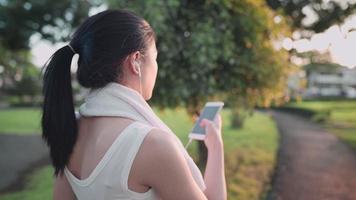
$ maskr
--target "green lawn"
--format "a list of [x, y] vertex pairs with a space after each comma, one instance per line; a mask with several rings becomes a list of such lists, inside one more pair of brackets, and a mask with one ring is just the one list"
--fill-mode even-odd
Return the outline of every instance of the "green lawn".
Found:
[[39, 133], [41, 129], [40, 128], [40, 124], [41, 114], [39, 110], [40, 109], [32, 108], [14, 108], [12, 109], [1, 109], [0, 112], [0, 134], [28, 134]]
[[46, 166], [27, 177], [27, 180], [26, 189], [22, 191], [3, 195], [1, 196], [0, 197], [1, 200], [47, 200], [52, 199], [53, 175], [52, 177], [53, 172], [52, 167], [48, 166]]
[[[286, 106], [301, 108], [310, 110], [314, 111], [318, 114], [319, 113], [324, 113], [325, 121], [323, 124], [328, 129], [352, 147], [356, 149], [356, 101], [349, 101], [343, 100], [345, 101], [308, 101], [296, 103], [291, 103]], [[325, 113], [329, 113], [326, 116]]]
[[[263, 199], [264, 194], [269, 188], [270, 177], [273, 171], [276, 160], [276, 153], [278, 146], [278, 137], [277, 130], [273, 121], [268, 115], [256, 112], [253, 116], [247, 119], [243, 129], [230, 129], [229, 122], [231, 113], [227, 110], [223, 110], [223, 134], [225, 145], [225, 156], [226, 174], [228, 189], [228, 197], [232, 200], [236, 199], [243, 200], [252, 200]], [[9, 200], [20, 199], [24, 200], [47, 199], [51, 199], [51, 190], [53, 183], [51, 173], [53, 172], [51, 168], [45, 167], [29, 178], [29, 183], [25, 190], [20, 192], [0, 196], [0, 200]], [[190, 131], [193, 124], [191, 119], [182, 108], [174, 110], [166, 110], [163, 112], [159, 112], [160, 117], [172, 128], [185, 145], [187, 141], [187, 133]], [[195, 159], [197, 156], [195, 143], [189, 147], [189, 151]]]
[[338, 124], [338, 123], [342, 124], [349, 123], [350, 125], [356, 123], [356, 101], [304, 101], [306, 102], [292, 103], [288, 104], [288, 106], [302, 108], [312, 110], [318, 112], [330, 112], [331, 115], [328, 118], [329, 123]]

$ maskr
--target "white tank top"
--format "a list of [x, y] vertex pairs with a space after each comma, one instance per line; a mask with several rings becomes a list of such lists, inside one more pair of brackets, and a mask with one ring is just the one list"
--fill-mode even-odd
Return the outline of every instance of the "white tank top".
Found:
[[134, 192], [128, 188], [128, 180], [131, 167], [135, 157], [145, 137], [153, 127], [137, 122], [133, 122], [125, 128], [115, 140], [104, 155], [102, 159], [91, 173], [88, 178], [81, 180], [77, 178], [65, 167], [64, 172], [78, 200], [126, 200], [130, 199], [139, 200], [155, 200], [159, 199], [152, 188], [147, 191], [148, 192], [142, 193]]

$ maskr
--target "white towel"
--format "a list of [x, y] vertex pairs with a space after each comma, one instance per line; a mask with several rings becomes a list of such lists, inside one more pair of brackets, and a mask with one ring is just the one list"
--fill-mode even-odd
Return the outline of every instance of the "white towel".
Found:
[[162, 122], [149, 105], [143, 98], [139, 93], [132, 89], [117, 83], [110, 83], [103, 88], [91, 90], [88, 95], [85, 99], [85, 103], [80, 106], [79, 111], [80, 115], [89, 117], [92, 116], [111, 116], [124, 117], [147, 124], [160, 129], [164, 131], [168, 134], [173, 134], [177, 140], [184, 156], [190, 168], [191, 173], [196, 182], [202, 190], [205, 190], [206, 188], [201, 172], [192, 159], [184, 147], [182, 143], [166, 124]]

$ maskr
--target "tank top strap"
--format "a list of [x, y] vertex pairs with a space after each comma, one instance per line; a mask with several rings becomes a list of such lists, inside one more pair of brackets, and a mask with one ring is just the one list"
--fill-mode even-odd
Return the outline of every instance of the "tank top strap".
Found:
[[[128, 186], [128, 180], [131, 168], [134, 160], [146, 136], [154, 127], [138, 122], [136, 122], [134, 127], [135, 131], [125, 137], [125, 142], [124, 146], [126, 146], [125, 154], [125, 158], [123, 162], [122, 170], [121, 175], [121, 184], [123, 188], [124, 189], [128, 191], [129, 191]], [[122, 160], [123, 157], [120, 156]]]

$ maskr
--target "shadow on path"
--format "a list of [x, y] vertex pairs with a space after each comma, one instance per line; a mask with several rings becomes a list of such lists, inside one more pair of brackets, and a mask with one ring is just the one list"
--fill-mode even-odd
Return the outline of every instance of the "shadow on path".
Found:
[[1, 174], [0, 179], [0, 193], [11, 191], [21, 188], [25, 182], [24, 178], [28, 173], [33, 171], [33, 169], [46, 164], [49, 164], [48, 151], [47, 147], [39, 135], [7, 135], [2, 134], [0, 137], [0, 170]]
[[356, 156], [350, 148], [340, 141], [332, 134], [324, 130], [319, 126], [311, 122], [304, 118], [288, 113], [277, 111], [271, 111], [272, 114], [277, 123], [281, 138], [277, 167], [272, 185], [272, 190], [268, 198], [270, 200], [356, 200]]

